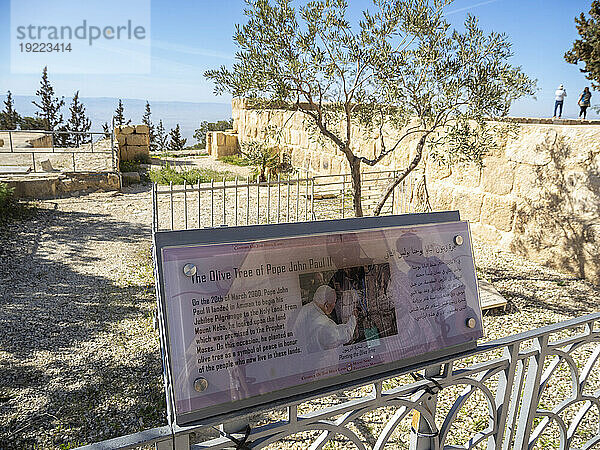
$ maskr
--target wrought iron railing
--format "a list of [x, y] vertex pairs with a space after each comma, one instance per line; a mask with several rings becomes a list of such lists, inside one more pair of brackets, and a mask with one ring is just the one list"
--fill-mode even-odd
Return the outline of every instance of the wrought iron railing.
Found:
[[113, 133], [91, 132], [28, 130], [0, 130], [0, 139], [4, 142], [0, 147], [0, 167], [15, 167], [15, 173], [21, 173], [16, 169], [28, 168], [28, 172], [50, 172], [54, 171], [85, 172], [93, 171], [97, 172], [116, 171], [118, 162], [117, 148]]
[[[321, 449], [330, 441], [344, 448], [372, 449], [395, 448], [430, 449], [478, 448], [497, 449], [526, 449], [530, 448], [591, 449], [600, 444], [600, 312], [481, 344], [475, 350], [371, 379], [369, 393], [364, 389], [350, 391], [342, 389], [323, 402], [313, 398], [302, 404], [276, 405], [278, 410], [263, 413], [262, 419], [249, 419], [261, 422], [251, 430], [247, 440], [253, 442], [247, 448], [264, 448], [277, 443], [293, 448]], [[219, 449], [235, 447], [230, 439], [223, 436], [193, 444], [197, 437], [213, 429], [204, 425], [184, 427], [165, 426], [87, 446], [81, 449], [125, 449], [154, 443], [158, 449]], [[416, 380], [409, 381], [405, 374], [413, 374]], [[229, 436], [239, 440], [241, 435], [235, 433]], [[286, 416], [277, 419], [283, 410]], [[368, 432], [360, 432], [366, 426]]]
[[[223, 226], [248, 225], [342, 218], [354, 215], [352, 207], [352, 192], [350, 174], [330, 175], [310, 175], [307, 171], [302, 174], [298, 172], [295, 176], [270, 178], [263, 182], [249, 178], [205, 183], [162, 186], [157, 184], [153, 186], [155, 231]], [[362, 173], [362, 197], [363, 207], [367, 216], [381, 194], [385, 185], [396, 176], [397, 171], [377, 171]], [[411, 195], [413, 191], [414, 179], [410, 177], [395, 188], [386, 203], [383, 214], [399, 214], [411, 212]]]

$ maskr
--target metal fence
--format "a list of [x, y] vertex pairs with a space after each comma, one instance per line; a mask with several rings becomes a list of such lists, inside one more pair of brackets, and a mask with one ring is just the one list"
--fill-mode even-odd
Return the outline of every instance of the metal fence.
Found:
[[118, 158], [116, 145], [113, 133], [93, 132], [57, 131], [34, 130], [0, 130], [0, 140], [4, 141], [0, 148], [0, 166], [8, 173], [12, 167], [14, 173], [71, 172], [93, 172], [116, 171]]
[[[310, 399], [303, 404], [292, 404], [250, 419], [257, 423], [248, 436], [251, 446], [238, 448], [337, 448], [378, 449], [389, 448], [436, 449], [478, 448], [497, 449], [560, 448], [592, 449], [600, 445], [600, 312], [590, 315], [478, 345], [475, 350], [403, 370], [392, 377], [373, 378], [368, 388], [340, 391], [327, 398]], [[219, 449], [235, 447], [231, 440], [225, 436], [202, 440], [213, 428], [202, 426], [181, 428], [165, 426], [83, 447], [85, 449], [123, 449], [155, 444], [157, 449]], [[241, 434], [232, 434], [233, 439], [243, 439]]]
[[[183, 427], [167, 425], [89, 445], [80, 449], [124, 449], [153, 446], [158, 450], [245, 448], [354, 448], [361, 449], [408, 448], [412, 450], [472, 448], [494, 450], [545, 448], [590, 449], [600, 447], [600, 312], [590, 315], [480, 344], [473, 350], [405, 368], [394, 373], [370, 377], [363, 386], [342, 386], [326, 395], [314, 396], [295, 403], [282, 403], [217, 428], [212, 423]], [[248, 224], [287, 222], [341, 217], [351, 214], [351, 195], [348, 175], [311, 177], [298, 175], [294, 178], [261, 182], [239, 181], [153, 188], [153, 231]], [[387, 206], [387, 213], [409, 212], [415, 182], [409, 180], [400, 186]], [[371, 173], [364, 179], [372, 184], [371, 194], [366, 188], [364, 200], [368, 210], [371, 196], [376, 197], [394, 172]], [[232, 432], [249, 423], [246, 433]]]
[[[350, 174], [332, 175], [311, 175], [307, 172], [287, 178], [271, 178], [263, 182], [237, 178], [232, 181], [209, 182], [205, 183], [162, 186], [157, 184], [153, 185], [154, 230], [170, 230], [224, 226], [263, 224], [341, 218], [354, 215], [352, 204], [352, 192]], [[396, 171], [363, 172], [362, 197], [363, 206], [366, 216], [370, 214], [387, 183], [397, 175]], [[395, 188], [385, 205], [382, 214], [399, 214], [411, 212], [411, 197], [415, 183], [413, 176], [408, 178]]]

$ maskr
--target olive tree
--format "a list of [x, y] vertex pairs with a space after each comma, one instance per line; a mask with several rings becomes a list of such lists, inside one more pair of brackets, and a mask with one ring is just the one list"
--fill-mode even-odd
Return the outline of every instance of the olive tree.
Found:
[[[447, 164], [461, 159], [480, 161], [486, 150], [486, 118], [507, 115], [512, 100], [534, 93], [535, 83], [517, 67], [510, 65], [511, 45], [504, 34], [482, 32], [475, 18], [468, 16], [461, 30], [454, 30], [444, 18], [444, 10], [453, 0], [374, 0], [371, 8], [362, 12], [362, 17], [356, 24], [348, 20], [348, 3], [343, 0], [314, 0], [295, 10], [290, 0], [247, 0], [247, 23], [236, 28], [234, 39], [239, 48], [233, 67], [207, 71], [204, 76], [215, 82], [215, 93], [229, 92], [235, 96], [254, 99], [255, 108], [288, 108], [304, 115], [309, 126], [340, 150], [349, 163], [353, 193], [353, 205], [356, 216], [362, 216], [361, 193], [361, 164], [373, 166], [395, 151], [408, 152], [408, 137], [417, 138], [416, 149], [410, 152], [409, 162], [386, 188], [374, 212], [378, 214], [394, 187], [419, 166], [427, 149]], [[379, 143], [375, 157], [367, 158], [355, 139], [357, 126], [361, 133], [371, 134]]]

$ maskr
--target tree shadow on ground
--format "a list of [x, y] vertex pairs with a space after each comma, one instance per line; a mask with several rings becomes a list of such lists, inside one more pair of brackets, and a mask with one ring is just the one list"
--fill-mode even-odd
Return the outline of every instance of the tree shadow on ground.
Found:
[[[524, 308], [528, 308], [549, 310], [555, 313], [573, 317], [577, 317], [597, 311], [600, 292], [600, 287], [594, 287], [589, 284], [582, 284], [578, 279], [561, 274], [552, 273], [548, 271], [521, 271], [489, 267], [481, 270], [485, 277], [490, 280], [502, 295], [509, 301], [505, 313], [515, 313]], [[548, 290], [555, 290], [557, 295], [540, 295]], [[502, 314], [499, 312], [491, 315], [497, 315]]]
[[[159, 346], [152, 319], [155, 300], [149, 253], [151, 227], [116, 221], [110, 215], [40, 209], [32, 220], [0, 228], [0, 330], [0, 433], [0, 448], [54, 447], [61, 444], [91, 442], [164, 424], [164, 404]], [[102, 264], [102, 255], [90, 255], [89, 246], [95, 241], [122, 244], [132, 262], [129, 268], [134, 279], [133, 283], [121, 283], [117, 274], [113, 277], [93, 272], [91, 263]], [[132, 333], [149, 343], [140, 349], [131, 339]], [[57, 253], [50, 255], [49, 241]], [[127, 331], [131, 324], [140, 328]]]

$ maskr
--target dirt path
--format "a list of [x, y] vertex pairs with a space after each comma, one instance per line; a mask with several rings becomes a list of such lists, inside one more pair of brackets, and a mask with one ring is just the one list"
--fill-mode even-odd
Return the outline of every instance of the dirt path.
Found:
[[0, 448], [29, 448], [35, 445], [46, 448], [91, 442], [120, 434], [125, 430], [140, 429], [156, 425], [164, 421], [164, 405], [158, 342], [153, 326], [154, 292], [150, 260], [150, 196], [147, 191], [132, 193], [106, 193], [42, 202], [35, 219], [3, 230], [0, 239], [0, 329], [5, 330], [0, 335]]
[[[99, 193], [78, 197], [41, 202], [35, 218], [0, 229], [0, 382], [0, 449], [41, 448], [69, 448], [165, 424], [165, 410], [157, 334], [152, 326], [155, 303], [150, 251], [151, 201], [149, 187], [140, 187], [121, 193]], [[598, 310], [600, 291], [583, 281], [571, 278], [508, 254], [476, 245], [476, 260], [480, 273], [490, 280], [510, 302], [509, 311], [485, 316], [486, 340], [533, 328]]]

